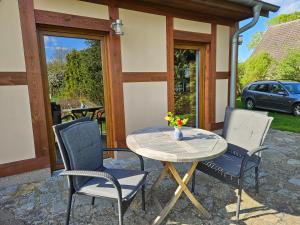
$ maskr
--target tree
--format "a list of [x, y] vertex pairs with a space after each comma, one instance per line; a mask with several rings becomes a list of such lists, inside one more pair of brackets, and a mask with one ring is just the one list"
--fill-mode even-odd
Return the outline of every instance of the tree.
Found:
[[58, 96], [62, 87], [63, 87], [64, 75], [66, 68], [65, 64], [66, 62], [66, 55], [67, 55], [69, 51], [68, 49], [60, 48], [56, 48], [54, 54], [53, 59], [48, 62], [47, 63], [48, 76], [49, 90], [51, 97], [55, 97], [54, 98]]
[[104, 105], [103, 75], [102, 71], [101, 56], [100, 41], [95, 41], [90, 40], [86, 42], [88, 47], [82, 50], [73, 50], [67, 54], [66, 61], [66, 69], [64, 75], [64, 87], [62, 93], [61, 92], [62, 97], [71, 98], [76, 98], [82, 101], [94, 104], [95, 105]]
[[300, 19], [300, 12], [298, 11], [290, 14], [282, 14], [272, 18], [273, 19], [271, 19], [267, 21], [267, 25], [270, 26], [279, 24], [288, 22], [293, 21], [299, 19]]
[[258, 32], [253, 35], [252, 34], [251, 40], [247, 45], [248, 49], [250, 50], [255, 49], [262, 39], [265, 32], [261, 31], [259, 32]]
[[269, 71], [269, 70], [275, 61], [274, 60], [268, 53], [263, 52], [258, 54], [254, 55], [245, 62], [244, 63], [239, 65], [240, 66], [239, 71], [243, 73], [242, 77], [240, 79], [240, 83], [242, 87], [243, 87], [249, 83], [258, 80], [264, 80], [268, 79]]
[[63, 86], [64, 80], [64, 74], [66, 69], [65, 64], [60, 62], [57, 60], [53, 60], [47, 64], [48, 76], [49, 90], [51, 97], [57, 97], [59, 94]]
[[241, 81], [242, 81], [245, 73], [245, 63], [239, 63], [238, 65], [238, 69], [237, 84], [237, 89], [238, 95], [240, 95], [244, 86], [243, 85]]
[[294, 50], [289, 52], [286, 56], [287, 57], [282, 58], [278, 63], [275, 70], [275, 77], [278, 79], [296, 80], [300, 80], [300, 50], [298, 49], [299, 50]]

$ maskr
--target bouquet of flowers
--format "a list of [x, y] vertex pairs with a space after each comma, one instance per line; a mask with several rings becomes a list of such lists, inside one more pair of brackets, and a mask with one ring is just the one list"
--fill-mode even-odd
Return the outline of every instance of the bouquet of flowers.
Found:
[[165, 117], [165, 121], [166, 119], [169, 123], [169, 126], [171, 126], [178, 129], [181, 129], [181, 127], [187, 124], [188, 120], [188, 118], [184, 118], [177, 116], [175, 116], [172, 112], [168, 112], [167, 116]]

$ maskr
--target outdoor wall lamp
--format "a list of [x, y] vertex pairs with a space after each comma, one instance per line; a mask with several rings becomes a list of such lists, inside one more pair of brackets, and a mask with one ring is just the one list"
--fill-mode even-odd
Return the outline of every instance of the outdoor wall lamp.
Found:
[[123, 25], [122, 20], [118, 19], [116, 19], [113, 23], [112, 21], [111, 27], [114, 31], [116, 35], [120, 35], [118, 36], [124, 35], [124, 32], [122, 30]]

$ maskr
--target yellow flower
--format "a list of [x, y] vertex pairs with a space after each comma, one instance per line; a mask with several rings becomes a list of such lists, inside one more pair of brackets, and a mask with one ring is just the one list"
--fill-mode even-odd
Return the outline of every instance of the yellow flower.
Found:
[[188, 121], [188, 118], [184, 118], [186, 119], [183, 119], [183, 125], [186, 125]]
[[168, 121], [170, 121], [170, 117], [168, 116], [167, 115], [164, 119]]

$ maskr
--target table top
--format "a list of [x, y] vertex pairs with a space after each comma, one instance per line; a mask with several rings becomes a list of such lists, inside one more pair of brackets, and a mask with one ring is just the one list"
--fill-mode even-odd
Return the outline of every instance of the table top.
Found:
[[189, 162], [209, 160], [225, 153], [227, 149], [227, 142], [220, 136], [214, 133], [205, 130], [187, 127], [182, 127], [183, 140], [179, 141], [174, 140], [173, 137], [174, 128], [165, 126], [157, 126], [137, 130], [127, 136], [126, 141], [128, 147], [134, 152], [142, 156], [160, 161], [173, 162]]
[[89, 111], [95, 111], [100, 109], [104, 109], [103, 108], [102, 106], [97, 106], [99, 107], [92, 107], [80, 108], [76, 108], [64, 109], [61, 111], [66, 112], [70, 112], [77, 113]]

